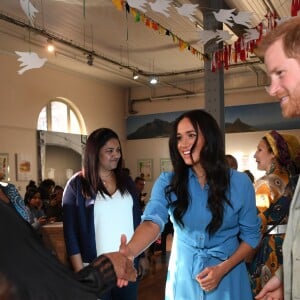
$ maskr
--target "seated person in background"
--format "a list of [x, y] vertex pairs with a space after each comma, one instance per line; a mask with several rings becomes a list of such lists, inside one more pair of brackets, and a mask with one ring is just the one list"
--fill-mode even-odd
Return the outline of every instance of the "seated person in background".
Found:
[[61, 186], [57, 185], [56, 185], [54, 189], [53, 193], [50, 197], [50, 200], [49, 205], [45, 208], [45, 212], [48, 219], [53, 218], [55, 218], [56, 223], [57, 222], [61, 222], [62, 220], [62, 198], [64, 189]]
[[[123, 279], [132, 281], [136, 281], [136, 271], [133, 267], [133, 263], [120, 253], [116, 252], [102, 255], [97, 258], [88, 266], [82, 269], [79, 273], [75, 274], [66, 266], [59, 262], [57, 258], [50, 253], [40, 242], [35, 230], [26, 222], [22, 219], [10, 205], [0, 201], [0, 237], [1, 241], [6, 241], [1, 244], [0, 267], [0, 299], [4, 299], [40, 300], [44, 299], [67, 300], [98, 300], [102, 293], [109, 290], [117, 284], [117, 279]], [[4, 298], [2, 294], [6, 290], [9, 298]]]
[[[47, 218], [45, 213], [43, 209], [42, 208], [42, 203], [40, 194], [38, 189], [29, 189], [27, 193], [25, 195], [25, 201], [27, 212], [29, 216], [29, 222], [32, 226], [34, 228], [39, 231], [40, 227], [46, 224], [47, 222]], [[56, 220], [53, 217], [52, 221]]]
[[39, 186], [38, 189], [40, 193], [41, 198], [43, 206], [43, 208], [47, 207], [50, 201], [50, 196], [53, 192], [53, 190], [55, 186], [55, 181], [51, 179], [46, 179], [42, 181]]
[[226, 154], [225, 156], [228, 164], [230, 168], [237, 170], [238, 168], [238, 164], [237, 160], [234, 156], [230, 154]]
[[138, 193], [139, 201], [142, 210], [143, 210], [146, 204], [145, 201], [145, 195], [146, 197], [147, 193], [143, 193], [143, 192], [145, 185], [145, 179], [143, 177], [137, 176], [135, 179], [135, 185]]
[[38, 188], [35, 181], [34, 180], [30, 180], [27, 186], [26, 187], [26, 193], [29, 189], [33, 189], [31, 188], [37, 189]]

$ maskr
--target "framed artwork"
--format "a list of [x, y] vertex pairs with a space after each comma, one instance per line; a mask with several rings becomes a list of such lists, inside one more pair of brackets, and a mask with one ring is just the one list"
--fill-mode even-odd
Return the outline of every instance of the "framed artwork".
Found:
[[28, 155], [21, 153], [17, 154], [15, 154], [16, 166], [16, 180], [19, 181], [29, 181], [32, 177], [32, 159], [31, 155]]
[[8, 160], [9, 156], [8, 153], [0, 153], [0, 173], [4, 174], [3, 175], [3, 179], [2, 177], [0, 180], [7, 180], [8, 178], [9, 169]]
[[153, 178], [153, 166], [152, 159], [141, 159], [137, 161], [137, 166], [138, 176], [144, 177], [143, 178], [147, 181], [151, 181]]
[[161, 158], [160, 161], [160, 172], [169, 172], [173, 170], [173, 167], [170, 159], [166, 158]]

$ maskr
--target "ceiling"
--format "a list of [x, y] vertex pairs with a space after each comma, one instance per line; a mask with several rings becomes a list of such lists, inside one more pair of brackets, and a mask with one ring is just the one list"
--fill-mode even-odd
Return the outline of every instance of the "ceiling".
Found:
[[[145, 2], [145, 12], [140, 14], [140, 21], [136, 21], [132, 8], [119, 10], [113, 3], [121, 0], [33, 0], [29, 1], [37, 10], [32, 25], [20, 6], [21, 1], [28, 7], [28, 0], [0, 0], [0, 52], [6, 54], [15, 55], [14, 51], [34, 51], [41, 57], [47, 57], [48, 66], [67, 69], [78, 72], [124, 87], [133, 87], [148, 84], [149, 75], [159, 75], [159, 83], [174, 86], [179, 82], [191, 80], [203, 76], [204, 68], [204, 48], [200, 40], [199, 33], [203, 28], [203, 16], [202, 11], [208, 7], [208, 3], [223, 1], [171, 0], [162, 0], [170, 2], [169, 16], [154, 11], [150, 5], [154, 0], [130, 0], [126, 3]], [[290, 15], [291, 0], [226, 0], [220, 8], [236, 8], [235, 13], [242, 11], [254, 12], [251, 20], [253, 28], [262, 22], [267, 26], [266, 16], [268, 11], [275, 12], [281, 18]], [[263, 63], [253, 55], [249, 58], [248, 62], [233, 64], [225, 74], [248, 70], [252, 72], [254, 68], [263, 68]], [[184, 4], [199, 4], [192, 18], [184, 17], [175, 10]], [[44, 47], [50, 37], [56, 47], [54, 54], [47, 53]], [[235, 26], [223, 28], [233, 33], [240, 34], [242, 27]], [[132, 77], [134, 71], [139, 71], [140, 77], [136, 82]], [[93, 57], [93, 62], [91, 66], [87, 64], [87, 57], [90, 53]], [[157, 24], [155, 29], [148, 26], [149, 20]], [[190, 47], [180, 50], [180, 45], [185, 43]], [[234, 35], [231, 43], [238, 37]]]

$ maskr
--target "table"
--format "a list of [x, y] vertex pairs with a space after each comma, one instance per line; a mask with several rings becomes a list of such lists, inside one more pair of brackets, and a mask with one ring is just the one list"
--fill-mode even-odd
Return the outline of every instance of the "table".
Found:
[[50, 223], [45, 225], [41, 227], [43, 239], [45, 246], [56, 254], [59, 260], [63, 263], [69, 266], [69, 262], [66, 250], [64, 238], [63, 227], [63, 223], [61, 222], [53, 222], [55, 223]]

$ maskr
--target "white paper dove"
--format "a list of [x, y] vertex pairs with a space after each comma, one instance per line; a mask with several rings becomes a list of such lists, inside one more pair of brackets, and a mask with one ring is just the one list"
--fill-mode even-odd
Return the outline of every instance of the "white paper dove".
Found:
[[148, 0], [127, 0], [127, 2], [129, 6], [137, 9], [138, 10], [142, 11], [144, 14], [146, 11], [146, 10], [144, 6], [146, 5], [147, 1]]
[[233, 11], [234, 13], [235, 9], [220, 9], [219, 12], [214, 12], [213, 10], [213, 13], [217, 21], [227, 24], [228, 26], [232, 26], [233, 24], [232, 19]]
[[215, 31], [209, 30], [204, 30], [199, 32], [200, 42], [203, 42], [201, 43], [206, 44], [208, 41], [217, 37], [217, 33]]
[[18, 74], [22, 75], [25, 71], [36, 68], [40, 68], [44, 65], [47, 60], [47, 58], [41, 58], [34, 52], [23, 52], [15, 51], [15, 53], [19, 56], [18, 61], [20, 61], [21, 62], [20, 67], [24, 67], [18, 71]]
[[253, 15], [253, 12], [245, 11], [241, 11], [236, 15], [232, 14], [232, 18], [236, 24], [244, 25], [245, 27], [250, 28], [251, 26], [251, 19]]
[[180, 7], [175, 7], [178, 13], [179, 14], [181, 15], [189, 18], [193, 15], [194, 15], [196, 11], [198, 6], [200, 6], [197, 4], [184, 4]]
[[222, 30], [216, 30], [217, 34], [217, 43], [218, 43], [222, 41], [226, 41], [231, 39], [233, 35], [234, 34], [230, 34], [228, 31]]
[[32, 4], [29, 0], [20, 0], [20, 3], [21, 7], [29, 20], [32, 26], [34, 24], [33, 20], [34, 22], [35, 15], [38, 11]]
[[243, 33], [245, 43], [248, 43], [250, 41], [259, 39], [260, 34], [258, 30], [254, 28], [252, 29], [246, 29], [244, 35]]
[[153, 11], [160, 13], [166, 16], [167, 17], [169, 17], [169, 13], [168, 10], [170, 7], [170, 3], [173, 1], [171, 0], [157, 0], [154, 2], [148, 2], [148, 3]]

